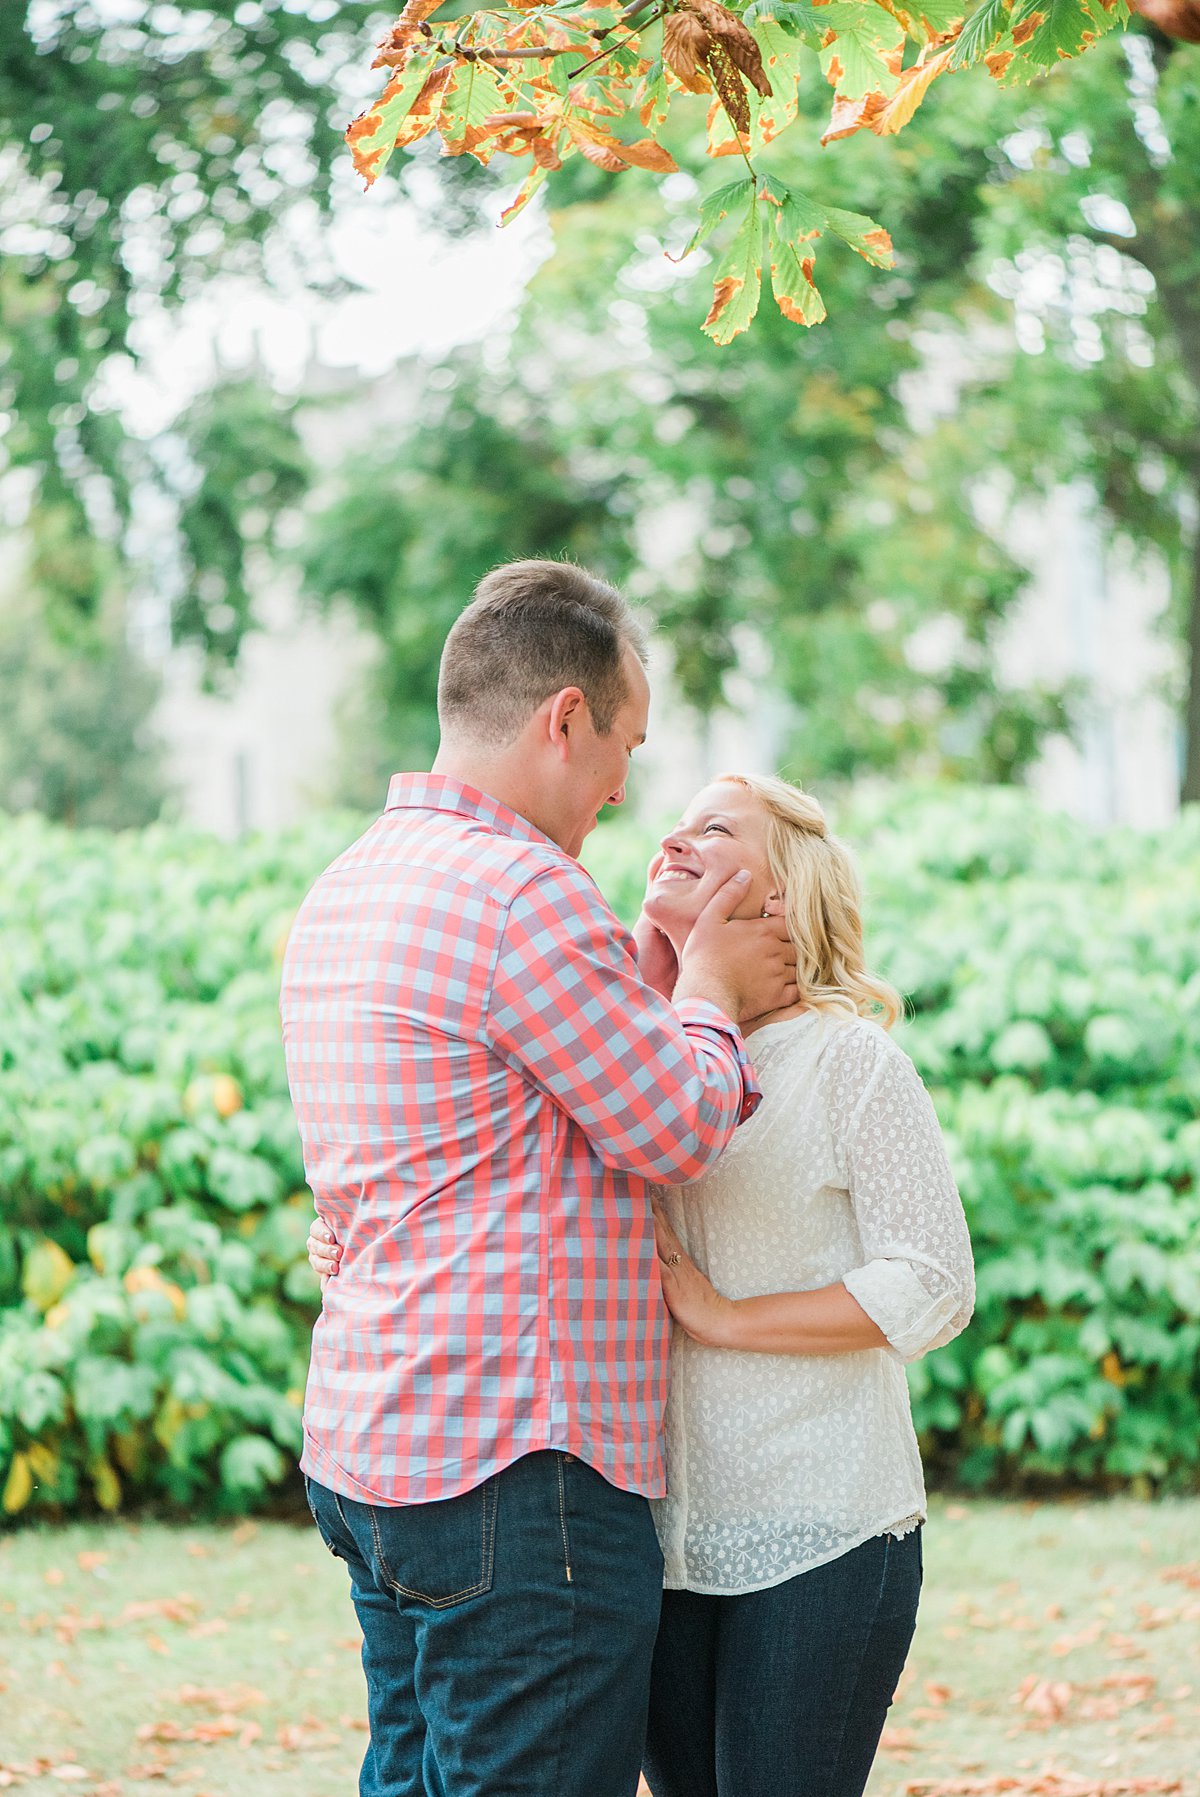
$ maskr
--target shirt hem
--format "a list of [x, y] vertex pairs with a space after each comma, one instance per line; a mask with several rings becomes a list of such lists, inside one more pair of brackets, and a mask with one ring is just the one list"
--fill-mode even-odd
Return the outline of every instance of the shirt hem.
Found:
[[661, 1499], [665, 1494], [665, 1479], [640, 1479], [607, 1465], [584, 1442], [555, 1436], [515, 1445], [486, 1464], [462, 1469], [461, 1476], [440, 1481], [435, 1491], [423, 1491], [420, 1496], [404, 1496], [378, 1491], [360, 1481], [308, 1437], [299, 1463], [302, 1473], [342, 1497], [384, 1508], [401, 1508], [442, 1501], [470, 1492], [531, 1453], [546, 1451], [564, 1452], [587, 1465], [616, 1489], [648, 1499]]

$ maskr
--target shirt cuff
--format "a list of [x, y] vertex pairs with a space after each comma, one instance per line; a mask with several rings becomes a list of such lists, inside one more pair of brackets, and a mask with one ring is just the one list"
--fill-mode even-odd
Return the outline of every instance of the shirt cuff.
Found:
[[722, 1048], [726, 1043], [732, 1048], [741, 1079], [742, 1094], [738, 1118], [739, 1126], [756, 1113], [763, 1095], [755, 1074], [744, 1039], [737, 1025], [716, 1004], [700, 999], [683, 999], [675, 1007], [681, 1023], [692, 1038], [700, 1031], [719, 1034]]
[[956, 1332], [948, 1328], [959, 1310], [959, 1299], [952, 1290], [932, 1298], [908, 1261], [879, 1259], [846, 1273], [842, 1283], [884, 1335], [895, 1352], [904, 1362], [912, 1362]]

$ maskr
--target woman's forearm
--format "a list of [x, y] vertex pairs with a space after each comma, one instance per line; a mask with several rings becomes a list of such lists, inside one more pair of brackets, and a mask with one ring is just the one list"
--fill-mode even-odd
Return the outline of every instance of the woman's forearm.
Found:
[[711, 1344], [743, 1351], [782, 1354], [831, 1355], [887, 1347], [887, 1338], [841, 1282], [812, 1291], [770, 1294], [728, 1301], [722, 1315], [721, 1340]]

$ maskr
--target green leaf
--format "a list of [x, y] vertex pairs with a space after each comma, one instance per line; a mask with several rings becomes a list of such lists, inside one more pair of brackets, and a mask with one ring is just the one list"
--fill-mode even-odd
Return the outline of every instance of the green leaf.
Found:
[[155, 1408], [158, 1382], [152, 1368], [134, 1365], [112, 1356], [85, 1356], [76, 1365], [73, 1387], [74, 1404], [79, 1415], [85, 1422], [100, 1426], [97, 1433], [123, 1419], [141, 1420], [149, 1416]]
[[638, 93], [637, 107], [642, 125], [656, 137], [668, 118], [671, 95], [668, 87], [665, 67], [661, 57], [652, 63], [643, 80]]
[[813, 253], [805, 253], [812, 241], [812, 233], [794, 230], [794, 219], [799, 209], [786, 202], [778, 207], [767, 205], [770, 228], [770, 262], [773, 293], [783, 315], [793, 321], [810, 326], [823, 320], [826, 315], [825, 306], [812, 278]]
[[776, 137], [795, 120], [799, 109], [798, 88], [806, 49], [817, 46], [768, 15], [756, 22], [752, 33], [761, 51], [765, 69], [772, 88], [772, 98], [754, 99], [752, 105], [751, 147], [756, 153]]
[[502, 227], [512, 222], [523, 210], [546, 179], [549, 170], [536, 163], [522, 184], [514, 198], [500, 213], [499, 224]]
[[488, 117], [505, 109], [505, 97], [499, 82], [489, 66], [480, 62], [468, 63], [453, 76], [443, 99], [438, 121], [438, 128], [450, 155], [473, 152]]
[[754, 194], [754, 182], [750, 176], [745, 176], [714, 191], [702, 200], [698, 225], [692, 237], [680, 255], [671, 259], [679, 262], [694, 251], [739, 202]]
[[764, 24], [771, 23], [798, 35], [803, 43], [812, 50], [819, 50], [825, 32], [830, 28], [824, 17], [829, 7], [819, 8], [792, 0], [753, 0], [742, 15], [743, 22], [751, 29], [760, 43], [759, 30]]
[[369, 186], [377, 179], [393, 153], [400, 130], [431, 70], [438, 53], [434, 45], [414, 48], [406, 67], [390, 80], [376, 104], [354, 121], [346, 134], [355, 165]]
[[27, 1375], [21, 1383], [16, 1398], [14, 1415], [31, 1436], [37, 1437], [49, 1426], [63, 1422], [66, 1412], [67, 1393], [62, 1381], [51, 1372], [35, 1370]]
[[26, 1297], [41, 1311], [47, 1312], [59, 1301], [76, 1276], [76, 1266], [59, 1244], [48, 1237], [35, 1243], [25, 1258], [22, 1279], [22, 1288]]
[[827, 228], [873, 265], [882, 268], [894, 267], [894, 253], [890, 237], [886, 231], [868, 216], [829, 206], [824, 214]]
[[227, 1148], [217, 1148], [211, 1156], [208, 1173], [210, 1194], [231, 1209], [246, 1210], [255, 1206], [272, 1204], [280, 1195], [280, 1180], [273, 1168], [260, 1158]]
[[949, 64], [951, 70], [961, 69], [979, 60], [990, 48], [1007, 24], [1010, 0], [985, 0], [983, 4], [967, 18], [962, 31], [953, 47]]
[[889, 68], [884, 53], [895, 49], [903, 40], [903, 31], [898, 22], [878, 6], [858, 4], [853, 0], [833, 0], [832, 4], [820, 9], [824, 24], [837, 34], [834, 41], [820, 51], [821, 67], [830, 80], [834, 68], [840, 65], [841, 73], [836, 82], [836, 92], [848, 98], [856, 98], [873, 91], [890, 94], [897, 85], [898, 75]]
[[[1106, 12], [1099, 0], [1016, 0], [1011, 17], [1017, 63], [1037, 69], [1054, 67], [1059, 60], [1076, 56], [1097, 38], [1119, 23], [1114, 15]], [[1022, 25], [1027, 26], [1035, 19], [1040, 19], [1037, 28], [1025, 43], [1017, 43], [1017, 31]]]
[[76, 1167], [80, 1178], [98, 1191], [103, 1191], [115, 1182], [132, 1173], [136, 1165], [136, 1154], [131, 1144], [123, 1137], [114, 1133], [95, 1136], [81, 1145], [76, 1156]]
[[728, 250], [714, 276], [714, 298], [703, 328], [715, 343], [725, 345], [748, 327], [757, 311], [760, 296], [765, 220], [761, 215], [756, 188], [749, 182], [750, 192], [746, 213]]
[[963, 18], [967, 9], [962, 0], [916, 0], [915, 4], [903, 8], [926, 26], [931, 37], [935, 38], [942, 35]]
[[227, 1492], [241, 1496], [256, 1495], [283, 1479], [287, 1465], [285, 1457], [274, 1443], [256, 1435], [242, 1435], [229, 1442], [220, 1455], [220, 1483]]

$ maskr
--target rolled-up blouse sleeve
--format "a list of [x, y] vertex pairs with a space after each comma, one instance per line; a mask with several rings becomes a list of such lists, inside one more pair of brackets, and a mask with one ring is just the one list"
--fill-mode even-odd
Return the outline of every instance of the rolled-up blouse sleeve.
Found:
[[972, 1313], [975, 1293], [973, 1262], [966, 1221], [932, 1102], [909, 1058], [881, 1032], [877, 1052], [846, 1065], [839, 1081], [840, 1145], [847, 1184], [862, 1243], [865, 1263], [844, 1275], [845, 1287], [883, 1332], [895, 1353], [906, 1363], [949, 1341], [966, 1327]]

